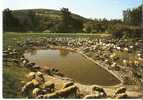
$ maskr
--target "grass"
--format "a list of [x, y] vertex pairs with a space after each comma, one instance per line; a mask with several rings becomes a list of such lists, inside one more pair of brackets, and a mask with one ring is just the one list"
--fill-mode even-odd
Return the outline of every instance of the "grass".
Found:
[[22, 96], [20, 94], [20, 89], [22, 86], [21, 82], [24, 78], [27, 72], [28, 74], [29, 70], [24, 68], [20, 68], [20, 67], [15, 65], [11, 63], [10, 64], [9, 66], [3, 66], [3, 97], [6, 98], [21, 98]]
[[81, 33], [21, 33], [9, 32], [5, 32], [3, 35], [3, 45], [4, 43], [3, 47], [5, 50], [7, 46], [10, 45], [14, 47], [16, 46], [15, 43], [16, 45], [16, 41], [21, 41], [27, 38], [31, 38], [44, 37], [76, 37], [74, 38], [78, 37], [76, 38], [80, 37], [84, 37], [95, 38], [103, 37], [107, 37], [111, 36], [110, 34], [106, 34], [102, 33], [103, 34], [99, 33], [94, 34], [88, 33], [85, 34]]

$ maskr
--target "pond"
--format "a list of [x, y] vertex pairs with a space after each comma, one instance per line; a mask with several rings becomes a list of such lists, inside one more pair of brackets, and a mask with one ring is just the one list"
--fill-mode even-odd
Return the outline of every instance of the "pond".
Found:
[[55, 67], [56, 68], [61, 72], [65, 74], [64, 75], [73, 79], [77, 82], [79, 82], [83, 84], [90, 85], [94, 84], [98, 85], [109, 86], [116, 85], [120, 83], [120, 80], [118, 79], [113, 75], [104, 69], [93, 62], [87, 59], [80, 54], [79, 53], [68, 50], [60, 49], [37, 49], [39, 50], [26, 51], [24, 54], [25, 58], [26, 58], [32, 62], [34, 62], [40, 65], [41, 66]]

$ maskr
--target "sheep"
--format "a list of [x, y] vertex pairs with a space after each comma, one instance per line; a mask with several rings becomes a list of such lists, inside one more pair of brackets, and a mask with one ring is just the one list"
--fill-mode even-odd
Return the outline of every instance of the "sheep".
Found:
[[128, 48], [124, 48], [124, 51], [128, 52], [130, 50]]
[[136, 55], [139, 57], [141, 57], [141, 54], [139, 53]]
[[135, 60], [134, 63], [135, 66], [138, 66], [139, 65], [139, 61]]
[[92, 92], [96, 91], [99, 92], [100, 95], [102, 95], [102, 97], [108, 96], [107, 95], [104, 89], [100, 87], [94, 86], [93, 84], [92, 88]]
[[130, 50], [131, 49], [135, 46], [130, 45], [132, 46], [129, 46]]
[[79, 90], [77, 86], [73, 85], [72, 86], [62, 89], [58, 91], [57, 90], [57, 94], [61, 97], [67, 97], [71, 95], [75, 97], [79, 95], [76, 93], [80, 91]]
[[114, 62], [113, 63], [111, 66], [112, 68], [116, 67], [117, 64]]
[[127, 60], [123, 59], [125, 60], [122, 61], [125, 66], [127, 66]]
[[25, 65], [29, 62], [27, 59], [23, 59], [25, 60], [22, 60], [22, 64]]
[[122, 49], [120, 47], [116, 47], [118, 51], [119, 50]]

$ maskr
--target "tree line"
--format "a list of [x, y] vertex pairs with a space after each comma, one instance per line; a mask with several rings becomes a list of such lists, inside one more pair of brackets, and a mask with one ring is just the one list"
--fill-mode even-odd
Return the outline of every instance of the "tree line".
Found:
[[[42, 17], [36, 16], [36, 13], [32, 11], [29, 11], [27, 15], [28, 17], [28, 19], [23, 21], [20, 19], [14, 16], [11, 10], [7, 9], [6, 8], [3, 12], [3, 30], [6, 31], [12, 31], [27, 32], [31, 31], [32, 32], [54, 32], [59, 33], [57, 32], [68, 33], [80, 33], [78, 32], [87, 33], [110, 33], [108, 34], [112, 33], [115, 37], [129, 36], [132, 37], [136, 36], [140, 36], [142, 32], [142, 5], [139, 6], [139, 7], [131, 9], [124, 10], [123, 13], [123, 20], [119, 20], [113, 19], [115, 20], [100, 19], [88, 19], [85, 21], [78, 19], [73, 17], [71, 12], [70, 12], [68, 8], [63, 8], [60, 10], [61, 14], [61, 20], [59, 21], [50, 21], [49, 19]], [[45, 22], [49, 23], [47, 24], [43, 23]]]

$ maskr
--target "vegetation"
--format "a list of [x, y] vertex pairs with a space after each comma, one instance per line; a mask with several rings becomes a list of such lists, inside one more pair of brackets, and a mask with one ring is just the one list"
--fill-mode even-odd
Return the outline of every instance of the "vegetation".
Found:
[[[44, 9], [40, 9], [22, 10], [13, 10], [5, 9], [3, 12], [3, 19], [4, 17], [3, 23], [4, 27], [4, 31], [9, 31], [30, 32], [67, 32], [64, 27], [69, 27], [71, 29], [67, 31], [73, 30], [73, 32], [79, 31], [78, 27], [81, 27], [82, 23], [83, 22], [87, 20], [87, 19], [75, 14], [70, 13], [68, 10], [63, 10], [67, 8], [64, 8], [60, 10], [62, 11], [52, 10]], [[19, 26], [19, 30], [18, 28], [17, 26]], [[66, 14], [69, 13], [69, 15]], [[18, 21], [15, 21], [16, 19]], [[68, 26], [65, 25], [68, 24]], [[10, 27], [12, 26], [13, 28]], [[15, 20], [13, 20], [14, 18]], [[80, 23], [81, 25], [79, 25]], [[83, 28], [79, 28], [81, 29]], [[72, 27], [74, 28], [71, 28]], [[18, 30], [15, 30], [16, 29]]]
[[[8, 62], [4, 61], [9, 59], [7, 59], [3, 59], [3, 97], [6, 98], [20, 98], [23, 96], [20, 93], [20, 89], [23, 84], [22, 85], [21, 80], [22, 82], [25, 76], [25, 74], [29, 72], [29, 70], [25, 68], [22, 68], [18, 65], [12, 62]], [[8, 34], [4, 34], [4, 48], [3, 46], [4, 50], [9, 46], [9, 45], [16, 48], [16, 41], [14, 41], [14, 38], [18, 40], [21, 40], [21, 38], [15, 35], [13, 36], [9, 34], [8, 36]]]
[[128, 9], [124, 11], [123, 12], [123, 21], [114, 19], [115, 20], [99, 19], [90, 19], [84, 18], [78, 15], [71, 13], [68, 8], [63, 8], [59, 11], [55, 10], [37, 9], [27, 10], [13, 10], [5, 9], [3, 12], [3, 19], [4, 31], [8, 31], [31, 32], [43, 32], [50, 33], [48, 32], [65, 33], [109, 33], [109, 34], [112, 33], [115, 37], [130, 36], [128, 37], [141, 36], [142, 34], [142, 28], [141, 24], [142, 20], [142, 5], [140, 5], [140, 6], [131, 10], [132, 9]]
[[124, 11], [123, 12], [123, 18], [125, 23], [130, 25], [137, 26], [141, 26], [142, 24], [142, 7], [143, 5], [141, 5], [137, 8], [132, 9], [128, 9]]
[[29, 70], [24, 68], [20, 68], [20, 67], [11, 63], [8, 64], [10, 65], [4, 65], [3, 70], [3, 85], [4, 83], [3, 88], [3, 97], [6, 98], [18, 98], [22, 97], [21, 93], [20, 92], [22, 85], [23, 78], [25, 77], [26, 73], [30, 72], [29, 71]]
[[[133, 9], [128, 9], [124, 11], [123, 12], [123, 20], [124, 21], [115, 19], [110, 20], [104, 19], [88, 19], [72, 13], [68, 8], [63, 8], [60, 10], [39, 9], [23, 10], [15, 10], [5, 9], [3, 12], [3, 30], [4, 32], [3, 39], [4, 44], [3, 47], [5, 51], [9, 46], [11, 46], [16, 49], [16, 43], [20, 42], [28, 38], [43, 37], [55, 37], [62, 36], [85, 37], [89, 36], [91, 38], [92, 37], [110, 36], [112, 35], [113, 37], [118, 38], [138, 37], [143, 36], [142, 31], [143, 33], [142, 20], [142, 8], [143, 4], [138, 7]], [[8, 98], [13, 98], [21, 97], [23, 96], [19, 95], [19, 90], [21, 87], [21, 81], [23, 81], [25, 74], [29, 72], [29, 70], [25, 68], [22, 68], [12, 62], [5, 63], [3, 60], [3, 97]], [[116, 55], [121, 56], [126, 56], [127, 54], [119, 52], [116, 52]], [[89, 55], [93, 55], [92, 52], [89, 52]], [[134, 57], [128, 56], [129, 57], [133, 58]], [[11, 32], [12, 33], [7, 33], [7, 32]], [[48, 33], [49, 34], [44, 34], [44, 33]], [[131, 43], [134, 44], [134, 42]], [[69, 33], [67, 34], [64, 33]]]

